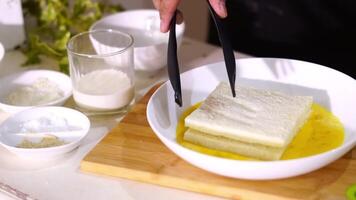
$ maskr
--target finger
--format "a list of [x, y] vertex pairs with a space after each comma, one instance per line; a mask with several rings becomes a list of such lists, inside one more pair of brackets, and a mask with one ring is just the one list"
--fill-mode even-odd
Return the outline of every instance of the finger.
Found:
[[177, 7], [181, 0], [161, 0], [159, 9], [161, 22], [160, 27], [161, 32], [168, 32], [171, 19], [177, 8]]
[[177, 24], [181, 24], [184, 20], [182, 12], [179, 10], [177, 10], [177, 15], [176, 22]]
[[160, 6], [161, 0], [153, 0], [153, 4], [156, 9], [159, 10]]
[[225, 2], [225, 0], [209, 0], [210, 3], [212, 7], [219, 17], [223, 18], [227, 17], [227, 12]]

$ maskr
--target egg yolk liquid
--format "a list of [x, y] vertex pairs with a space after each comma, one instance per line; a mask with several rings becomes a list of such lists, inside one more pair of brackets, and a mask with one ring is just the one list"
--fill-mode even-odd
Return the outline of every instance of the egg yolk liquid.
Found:
[[[298, 132], [285, 151], [281, 158], [283, 160], [293, 159], [310, 156], [322, 153], [338, 147], [344, 142], [344, 127], [337, 117], [335, 116], [325, 108], [315, 103], [312, 106], [312, 110], [308, 119]], [[185, 111], [180, 118], [176, 130], [177, 138], [177, 142], [183, 146], [192, 150], [211, 155], [221, 157], [240, 160], [257, 160], [255, 159], [233, 153], [216, 150], [194, 144], [183, 139], [184, 134], [187, 129], [185, 126], [184, 121], [187, 116], [199, 107], [202, 103], [197, 103]]]

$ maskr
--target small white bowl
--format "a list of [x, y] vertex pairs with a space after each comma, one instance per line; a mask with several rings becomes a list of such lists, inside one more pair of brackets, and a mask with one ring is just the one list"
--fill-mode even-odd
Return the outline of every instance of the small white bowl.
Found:
[[[141, 71], [155, 71], [165, 66], [167, 61], [167, 51], [168, 39], [169, 33], [160, 33], [160, 20], [158, 11], [151, 9], [144, 9], [142, 10], [133, 10], [121, 12], [105, 17], [93, 24], [90, 28], [90, 30], [103, 29], [111, 29], [120, 31], [132, 35], [134, 39], [134, 55], [135, 69]], [[185, 29], [185, 24], [183, 23], [176, 26], [176, 30], [177, 46], [180, 47]]]
[[23, 110], [31, 108], [35, 106], [21, 106], [11, 105], [5, 102], [8, 95], [19, 87], [28, 86], [32, 84], [39, 78], [46, 78], [50, 81], [58, 85], [59, 89], [63, 91], [63, 97], [59, 99], [40, 105], [35, 105], [38, 106], [62, 106], [66, 101], [72, 94], [72, 83], [70, 77], [60, 72], [55, 71], [51, 70], [28, 70], [18, 73], [9, 75], [0, 79], [0, 109], [8, 113], [13, 114]]
[[[79, 146], [81, 141], [87, 134], [90, 128], [90, 121], [85, 115], [78, 111], [69, 108], [52, 106], [46, 106], [44, 107], [37, 107], [25, 110], [10, 117], [0, 125], [0, 144], [13, 153], [22, 158], [29, 159], [43, 159], [54, 158], [69, 152]], [[58, 131], [65, 133], [63, 136], [58, 136], [61, 134], [57, 134], [58, 139], [64, 140], [67, 143], [59, 146], [40, 148], [21, 148], [17, 147], [24, 139], [30, 137], [25, 134], [31, 133], [32, 135], [36, 134], [40, 134], [43, 132], [53, 132], [54, 135]], [[27, 123], [25, 128], [23, 125]]]

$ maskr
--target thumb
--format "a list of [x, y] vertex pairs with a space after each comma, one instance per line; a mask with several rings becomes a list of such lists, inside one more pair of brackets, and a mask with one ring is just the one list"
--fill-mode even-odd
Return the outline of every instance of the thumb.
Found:
[[227, 12], [225, 2], [225, 0], [209, 0], [209, 2], [216, 13], [218, 15], [222, 18], [228, 17], [227, 16]]
[[169, 25], [172, 18], [181, 0], [161, 0], [159, 7], [160, 16], [161, 20], [161, 24], [160, 27], [162, 32], [167, 32], [169, 29]]

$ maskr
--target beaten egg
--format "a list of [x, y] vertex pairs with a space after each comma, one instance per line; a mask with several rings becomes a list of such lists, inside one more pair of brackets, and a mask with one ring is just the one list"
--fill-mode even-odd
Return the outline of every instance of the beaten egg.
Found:
[[[308, 119], [288, 146], [281, 158], [281, 160], [295, 159], [319, 154], [336, 148], [342, 144], [344, 140], [344, 127], [337, 117], [321, 105], [314, 103], [312, 106], [312, 110]], [[185, 111], [181, 116], [178, 123], [176, 131], [177, 137], [177, 142], [183, 146], [192, 150], [211, 155], [221, 157], [240, 160], [255, 160], [255, 159], [233, 153], [211, 149], [188, 142], [183, 139], [184, 134], [187, 129], [185, 126], [184, 121], [187, 116], [199, 107], [202, 103], [197, 103]]]

